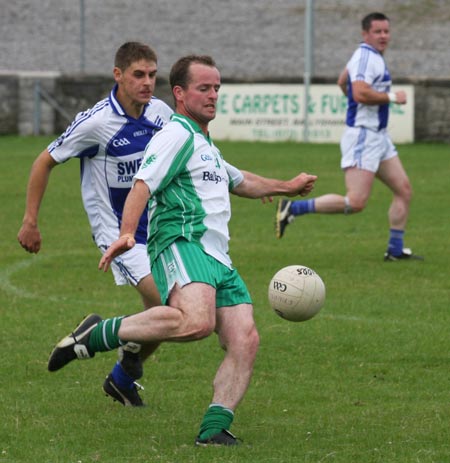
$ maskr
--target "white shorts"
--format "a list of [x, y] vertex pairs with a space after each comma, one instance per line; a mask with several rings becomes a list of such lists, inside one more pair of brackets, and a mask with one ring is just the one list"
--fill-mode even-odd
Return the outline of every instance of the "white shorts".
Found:
[[342, 156], [341, 161], [341, 168], [344, 169], [351, 167], [355, 167], [376, 173], [381, 162], [391, 158], [397, 156], [397, 151], [386, 130], [382, 130], [377, 132], [361, 127], [346, 127], [340, 143]]
[[[111, 265], [112, 273], [113, 273], [116, 285], [125, 285], [129, 284], [135, 286], [145, 277], [151, 273], [150, 264], [150, 260], [147, 251], [146, 245], [142, 244], [136, 244], [133, 248], [121, 255], [115, 258]], [[101, 252], [104, 253], [106, 249], [100, 247]]]

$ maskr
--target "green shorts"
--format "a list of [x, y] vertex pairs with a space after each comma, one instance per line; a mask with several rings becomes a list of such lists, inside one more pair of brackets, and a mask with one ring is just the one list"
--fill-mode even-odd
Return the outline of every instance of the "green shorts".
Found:
[[170, 291], [176, 283], [181, 287], [192, 282], [201, 282], [213, 286], [216, 290], [216, 308], [236, 305], [245, 303], [252, 304], [252, 299], [245, 284], [236, 269], [231, 269], [204, 252], [199, 246], [184, 239], [178, 239], [162, 252], [153, 264], [152, 273], [161, 296], [162, 303], [166, 304]]

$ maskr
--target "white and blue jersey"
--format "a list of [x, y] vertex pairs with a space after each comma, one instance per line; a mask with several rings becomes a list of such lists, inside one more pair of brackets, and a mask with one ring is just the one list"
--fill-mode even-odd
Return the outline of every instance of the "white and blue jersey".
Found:
[[[83, 203], [90, 223], [93, 237], [98, 247], [107, 247], [119, 237], [123, 208], [126, 197], [131, 188], [133, 177], [139, 169], [143, 158], [145, 149], [150, 140], [170, 119], [173, 110], [162, 101], [153, 97], [145, 107], [142, 115], [137, 119], [128, 116], [116, 98], [117, 84], [108, 97], [100, 101], [92, 108], [78, 114], [72, 123], [60, 137], [48, 146], [49, 152], [56, 162], [62, 163], [72, 158], [79, 158], [81, 165], [81, 190]], [[136, 243], [146, 244], [147, 231], [147, 212], [146, 210], [140, 220], [136, 235]]]
[[353, 98], [352, 86], [352, 82], [357, 81], [363, 81], [370, 85], [376, 92], [389, 93], [391, 85], [391, 77], [383, 57], [376, 49], [363, 42], [354, 53], [347, 65], [348, 76], [347, 87], [348, 106], [347, 110], [346, 123], [348, 127], [364, 127], [371, 130], [378, 131], [386, 128], [388, 123], [389, 109], [389, 104], [375, 105], [367, 105], [355, 102]]

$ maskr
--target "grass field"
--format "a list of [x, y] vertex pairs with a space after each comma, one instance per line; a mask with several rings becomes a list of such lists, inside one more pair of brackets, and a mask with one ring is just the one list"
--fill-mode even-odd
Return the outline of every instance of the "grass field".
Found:
[[[197, 343], [164, 345], [147, 364], [143, 396], [149, 406], [140, 410], [121, 407], [103, 396], [100, 385], [117, 358], [114, 352], [103, 354], [88, 362], [74, 362], [55, 374], [46, 371], [47, 357], [55, 342], [73, 328], [85, 314], [95, 311], [105, 316], [136, 312], [141, 305], [133, 289], [115, 287], [111, 275], [97, 272], [98, 252], [91, 240], [89, 227], [81, 204], [77, 162], [72, 161], [54, 170], [41, 212], [42, 250], [38, 255], [28, 255], [15, 241], [23, 213], [27, 177], [34, 157], [47, 145], [49, 138], [1, 137], [0, 142], [1, 181], [0, 300], [2, 331], [0, 338], [1, 359], [0, 384], [0, 462], [91, 463], [186, 463], [197, 462], [413, 463], [450, 462], [450, 363], [449, 344], [450, 302], [449, 257], [450, 246], [449, 195], [450, 154], [448, 145], [406, 145], [398, 146], [415, 191], [405, 244], [426, 257], [424, 262], [384, 263], [382, 259], [388, 237], [387, 210], [391, 195], [377, 183], [366, 211], [350, 217], [309, 215], [294, 222], [279, 242], [273, 232], [274, 206], [233, 197], [231, 256], [253, 295], [261, 345], [250, 389], [237, 411], [232, 431], [244, 440], [240, 448], [197, 448], [192, 444], [211, 394], [211, 381], [222, 355], [214, 336]], [[339, 166], [339, 148], [334, 145], [231, 143], [218, 143], [227, 159], [242, 168], [269, 176], [289, 178], [301, 169], [320, 175], [315, 194], [343, 191], [343, 181]], [[314, 267], [327, 286], [327, 303], [315, 318], [302, 324], [280, 320], [267, 305], [267, 285], [276, 270], [292, 263]]]

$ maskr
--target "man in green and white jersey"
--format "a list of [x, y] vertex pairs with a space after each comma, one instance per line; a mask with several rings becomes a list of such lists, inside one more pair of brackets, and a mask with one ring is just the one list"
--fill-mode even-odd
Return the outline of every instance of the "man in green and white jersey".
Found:
[[141, 212], [149, 202], [149, 222], [148, 249], [152, 265], [152, 273], [161, 296], [162, 305], [128, 317], [116, 317], [103, 320], [96, 314], [88, 316], [74, 331], [59, 342], [50, 356], [49, 367], [57, 370], [76, 358], [91, 358], [97, 352], [113, 349], [128, 341], [143, 343], [158, 343], [166, 341], [192, 341], [204, 338], [216, 331], [225, 355], [213, 381], [213, 397], [201, 423], [196, 445], [236, 445], [238, 440], [229, 432], [236, 408], [248, 388], [259, 343], [259, 336], [254, 322], [252, 301], [244, 282], [232, 264], [228, 252], [228, 224], [231, 214], [229, 193], [250, 198], [262, 198], [277, 195], [295, 196], [308, 194], [314, 187], [316, 176], [302, 173], [288, 181], [265, 178], [249, 172], [241, 171], [224, 161], [220, 152], [209, 137], [208, 124], [215, 117], [220, 81], [220, 74], [212, 57], [191, 55], [179, 59], [172, 68], [170, 78], [176, 109], [169, 123], [155, 135], [147, 147], [145, 156], [125, 204], [120, 238], [112, 244], [104, 254], [99, 264], [100, 269], [106, 270], [115, 257], [133, 247], [135, 242], [135, 232]]
[[240, 171], [225, 162], [216, 146], [212, 142], [208, 135], [203, 133], [199, 125], [191, 119], [181, 114], [175, 114], [170, 123], [167, 131], [148, 148], [144, 164], [135, 177], [135, 181], [142, 180], [153, 194], [150, 203], [148, 251], [153, 262], [165, 249], [178, 239], [182, 238], [199, 246], [206, 254], [210, 255], [223, 264], [231, 268], [231, 262], [228, 252], [228, 224], [231, 213], [230, 208], [229, 191], [243, 182], [244, 176]]

